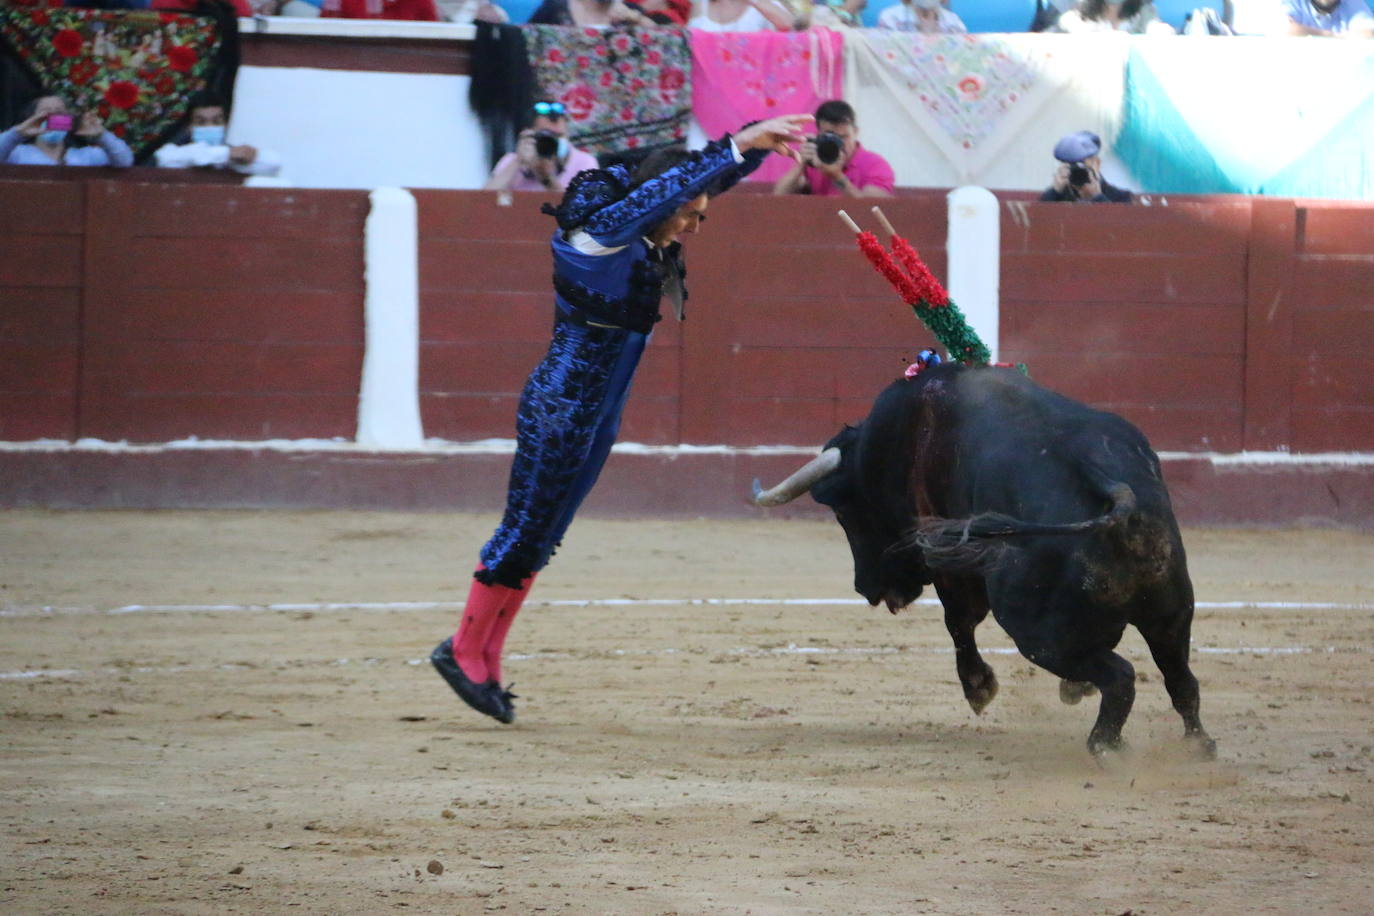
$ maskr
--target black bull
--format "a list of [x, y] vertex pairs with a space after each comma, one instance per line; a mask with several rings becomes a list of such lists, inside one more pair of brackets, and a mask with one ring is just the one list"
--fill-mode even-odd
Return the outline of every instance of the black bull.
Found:
[[934, 583], [956, 651], [957, 671], [968, 703], [979, 713], [997, 693], [997, 678], [978, 652], [974, 632], [990, 610], [1026, 658], [1061, 678], [1061, 699], [1072, 704], [1094, 688], [1101, 692], [1100, 710], [1087, 742], [1094, 755], [1122, 746], [1121, 732], [1135, 699], [1134, 667], [1114, 651], [1129, 623], [1143, 635], [1190, 740], [1204, 756], [1214, 756], [1215, 746], [1200, 722], [1198, 684], [1188, 664], [1193, 595], [1182, 542], [1156, 456], [1143, 435], [1128, 422], [1046, 390], [1014, 370], [945, 364], [895, 382], [881, 393], [863, 424], [843, 429], [818, 458], [769, 491], [754, 490], [758, 505], [778, 505], [806, 492], [834, 510], [853, 550], [856, 590], [875, 606], [882, 601], [894, 612], [918, 598], [926, 584]]

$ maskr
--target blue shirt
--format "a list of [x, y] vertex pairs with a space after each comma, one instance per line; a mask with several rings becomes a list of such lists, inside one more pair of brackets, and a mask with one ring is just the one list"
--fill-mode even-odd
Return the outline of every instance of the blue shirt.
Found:
[[1287, 17], [1299, 25], [1314, 29], [1340, 34], [1359, 29], [1374, 29], [1374, 16], [1365, 0], [1342, 0], [1336, 8], [1329, 13], [1324, 13], [1314, 7], [1310, 0], [1282, 0], [1282, 10]]
[[[128, 167], [132, 165], [134, 157], [127, 144], [109, 131], [104, 131], [97, 140], [98, 146], [81, 146], [69, 147], [64, 151], [62, 164], [70, 166], [103, 166]], [[51, 158], [31, 144], [24, 143], [17, 127], [0, 133], [0, 162], [16, 165], [58, 165]]]

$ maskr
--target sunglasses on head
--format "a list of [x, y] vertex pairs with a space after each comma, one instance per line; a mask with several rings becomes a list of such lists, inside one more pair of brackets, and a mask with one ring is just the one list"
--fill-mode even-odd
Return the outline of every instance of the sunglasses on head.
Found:
[[561, 116], [565, 114], [565, 106], [560, 102], [538, 102], [533, 105], [533, 109], [536, 114], [546, 116], [552, 115]]

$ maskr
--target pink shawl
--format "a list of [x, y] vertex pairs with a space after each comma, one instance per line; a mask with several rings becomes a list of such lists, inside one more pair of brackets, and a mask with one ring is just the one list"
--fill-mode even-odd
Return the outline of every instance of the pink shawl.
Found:
[[[715, 138], [748, 122], [783, 114], [813, 112], [822, 101], [843, 98], [843, 36], [834, 30], [815, 28], [802, 32], [763, 32], [745, 33], [690, 31], [693, 66], [693, 112], [708, 137]], [[774, 181], [789, 168], [789, 159], [772, 155], [752, 176], [751, 180]]]

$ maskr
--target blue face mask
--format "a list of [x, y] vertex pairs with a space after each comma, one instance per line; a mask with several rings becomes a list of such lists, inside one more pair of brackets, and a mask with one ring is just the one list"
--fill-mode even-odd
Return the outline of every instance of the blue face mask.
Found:
[[58, 145], [63, 143], [67, 136], [68, 132], [63, 130], [46, 130], [37, 135], [37, 139], [47, 145]]
[[570, 141], [565, 137], [558, 137], [557, 157], [561, 160], [566, 160], [569, 154], [571, 147]]
[[224, 145], [225, 127], [221, 125], [201, 125], [191, 127], [192, 141], [209, 145]]

